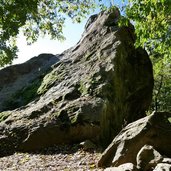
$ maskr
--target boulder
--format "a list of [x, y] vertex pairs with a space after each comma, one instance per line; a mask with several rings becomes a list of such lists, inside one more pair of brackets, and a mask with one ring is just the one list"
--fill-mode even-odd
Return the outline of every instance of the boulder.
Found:
[[171, 124], [168, 119], [171, 117], [171, 113], [165, 112], [153, 112], [152, 114], [134, 122], [129, 124], [116, 136], [112, 142], [108, 147], [103, 153], [98, 163], [98, 165], [102, 167], [111, 166], [118, 166], [125, 163], [132, 163], [138, 166], [139, 169], [145, 170], [147, 165], [155, 167], [157, 163], [161, 162], [163, 158], [161, 155], [165, 155], [166, 156], [171, 157], [171, 139], [167, 137], [171, 137]]
[[135, 165], [131, 163], [126, 163], [121, 165], [117, 168], [123, 169], [121, 170], [125, 171], [137, 171], [137, 169]]
[[156, 168], [155, 166], [154, 171], [170, 171], [171, 169], [171, 158], [163, 158], [162, 162], [157, 163]]
[[[11, 66], [0, 71], [0, 76], [4, 79], [0, 93], [1, 100], [0, 105], [0, 143], [0, 154], [2, 155], [10, 151], [20, 150], [24, 151], [35, 150], [56, 144], [80, 142], [100, 137], [101, 142], [108, 144], [121, 129], [126, 124], [142, 117], [151, 102], [153, 83], [152, 64], [145, 50], [141, 48], [134, 48], [135, 39], [133, 26], [126, 26], [118, 27], [116, 11], [105, 11], [91, 17], [87, 24], [84, 32], [80, 41], [73, 47], [56, 56], [51, 57], [46, 62], [43, 55], [33, 59], [37, 63], [43, 60], [42, 65], [30, 65], [27, 71], [27, 65], [29, 62], [15, 66]], [[22, 74], [11, 74], [12, 72], [19, 72], [22, 67]], [[43, 67], [50, 69], [44, 71]]]
[[157, 164], [161, 162], [163, 159], [162, 155], [157, 151], [152, 147], [154, 146], [148, 145], [144, 145], [140, 150], [137, 155], [136, 160], [137, 164], [137, 168], [140, 169], [144, 171], [153, 170]]

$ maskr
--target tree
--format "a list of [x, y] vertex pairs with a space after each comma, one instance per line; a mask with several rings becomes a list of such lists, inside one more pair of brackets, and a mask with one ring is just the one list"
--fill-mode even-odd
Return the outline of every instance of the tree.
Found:
[[171, 57], [167, 58], [156, 59], [152, 57], [154, 72], [155, 83], [154, 87], [153, 96], [153, 100], [150, 109], [150, 113], [152, 110], [159, 111], [166, 111], [171, 112], [171, 67], [170, 58]]
[[23, 31], [27, 41], [29, 45], [30, 44], [36, 41], [40, 35], [43, 36], [48, 34], [53, 39], [64, 40], [63, 32], [63, 28], [65, 21], [66, 17], [70, 17], [73, 21], [80, 22], [82, 17], [89, 14], [90, 10], [95, 8], [95, 0], [76, 0], [78, 1], [72, 0], [35, 0], [1, 0], [0, 5], [0, 16], [1, 14], [0, 21], [0, 66], [3, 66], [7, 64], [11, 64], [11, 63], [17, 56], [16, 38], [20, 30]]
[[153, 0], [129, 0], [129, 4], [126, 7], [126, 8], [125, 12], [128, 19], [133, 21], [136, 29], [137, 39], [137, 46], [143, 46], [147, 48], [147, 49], [150, 53], [170, 56], [171, 50], [171, 20], [171, 12], [170, 14], [171, 8], [171, 1], [165, 0], [157, 0], [159, 1]]
[[142, 46], [146, 48], [152, 60], [153, 64], [155, 84], [154, 88], [153, 101], [151, 108], [151, 110], [164, 110], [171, 111], [171, 95], [170, 97], [171, 89], [170, 87], [171, 83], [171, 39], [171, 1], [167, 0], [129, 0], [125, 10], [126, 15], [128, 20], [132, 20], [135, 26], [136, 33], [137, 37], [136, 46]]

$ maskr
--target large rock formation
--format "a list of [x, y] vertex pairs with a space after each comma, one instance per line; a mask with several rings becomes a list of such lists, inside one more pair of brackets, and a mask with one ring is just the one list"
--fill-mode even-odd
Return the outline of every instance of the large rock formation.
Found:
[[145, 50], [141, 48], [136, 49], [134, 46], [134, 31], [132, 26], [126, 27], [117, 27], [117, 13], [114, 9], [113, 11], [103, 12], [90, 18], [86, 25], [85, 31], [81, 39], [75, 47], [71, 48], [60, 55], [48, 57], [47, 62], [44, 55], [33, 59], [38, 62], [43, 61], [40, 65], [26, 67], [28, 63], [15, 66], [11, 66], [0, 71], [0, 75], [3, 80], [1, 83], [1, 90], [0, 95], [1, 99], [0, 106], [0, 123], [0, 155], [12, 150], [32, 150], [60, 143], [70, 143], [84, 140], [94, 138], [100, 135], [100, 122], [101, 124], [101, 140], [107, 144], [112, 140], [113, 136], [117, 134], [121, 129], [123, 125], [133, 121], [142, 117], [149, 105], [151, 100], [153, 84], [152, 67], [150, 60]]

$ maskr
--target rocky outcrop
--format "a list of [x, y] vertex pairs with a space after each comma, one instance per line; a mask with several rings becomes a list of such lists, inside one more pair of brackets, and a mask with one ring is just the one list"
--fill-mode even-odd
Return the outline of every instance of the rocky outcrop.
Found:
[[166, 159], [166, 156], [171, 158], [171, 139], [168, 137], [171, 137], [171, 124], [169, 120], [171, 117], [171, 113], [161, 112], [155, 112], [151, 115], [146, 117], [129, 124], [115, 137], [113, 141], [109, 146], [104, 152], [98, 164], [99, 166], [104, 167], [111, 165], [116, 167], [122, 165], [126, 163], [132, 163], [139, 170], [147, 171], [151, 171], [155, 168], [159, 168], [163, 167], [164, 168], [170, 164], [171, 159]]
[[25, 105], [27, 104], [35, 98], [37, 93], [37, 89], [38, 89], [43, 78], [47, 73], [52, 71], [52, 65], [59, 61], [59, 59], [57, 56], [50, 54], [42, 54], [37, 57], [35, 57], [28, 61], [22, 64], [15, 65], [7, 67], [1, 70], [0, 71], [0, 79], [1, 77], [0, 86], [0, 112], [7, 110], [11, 110]]
[[[1, 87], [0, 97], [3, 97], [0, 104], [0, 117], [0, 155], [9, 151], [20, 150], [28, 151], [49, 146], [54, 144], [69, 143], [95, 138], [101, 134], [101, 140], [107, 144], [111, 141], [112, 137], [118, 133], [124, 125], [142, 117], [149, 105], [151, 100], [153, 84], [152, 65], [146, 51], [141, 48], [136, 49], [134, 46], [134, 31], [132, 26], [128, 26], [118, 27], [116, 11], [103, 12], [90, 18], [81, 39], [76, 46], [57, 56], [48, 57], [47, 63], [44, 57], [34, 58], [36, 62], [42, 61], [41, 65], [34, 66], [30, 65], [28, 71], [24, 71], [28, 63], [9, 67], [0, 71], [0, 75], [5, 80], [1, 83]], [[22, 69], [20, 76], [11, 75], [10, 71], [14, 72], [16, 66], [18, 73]], [[48, 71], [41, 68], [48, 66]], [[7, 77], [11, 77], [10, 79], [5, 81]]]

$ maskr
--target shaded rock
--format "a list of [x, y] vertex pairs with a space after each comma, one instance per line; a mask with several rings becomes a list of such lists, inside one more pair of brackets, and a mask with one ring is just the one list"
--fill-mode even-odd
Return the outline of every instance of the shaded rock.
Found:
[[155, 150], [152, 146], [148, 145], [144, 145], [138, 153], [136, 158], [137, 164], [137, 168], [140, 169], [144, 171], [153, 170], [157, 164], [161, 162], [163, 159], [163, 158], [160, 153]]
[[[150, 161], [153, 157], [157, 157], [157, 161], [161, 161], [159, 160], [163, 158], [159, 155], [165, 155], [169, 157], [171, 157], [171, 138], [167, 138], [171, 136], [171, 125], [168, 119], [169, 118], [171, 117], [171, 113], [163, 112], [153, 112], [153, 114], [131, 123], [124, 128], [122, 130], [114, 139], [113, 141], [103, 153], [101, 158], [98, 163], [99, 166], [107, 166], [111, 165], [114, 166], [118, 166], [122, 164], [130, 162], [136, 165], [136, 158], [139, 160], [139, 156], [140, 157], [144, 158], [142, 162], [138, 160], [138, 165], [144, 165], [140, 167], [144, 167], [145, 163], [151, 162]], [[154, 151], [151, 149], [147, 150], [149, 149], [147, 148], [144, 152], [142, 147], [146, 148], [151, 146], [143, 146], [147, 144], [153, 146], [158, 152], [153, 153]], [[150, 154], [151, 152], [150, 156], [147, 156], [149, 152]], [[137, 156], [138, 153], [138, 158]], [[144, 164], [142, 163], [145, 162]]]
[[[112, 139], [124, 125], [143, 116], [150, 103], [152, 94], [153, 83], [152, 66], [149, 58], [145, 50], [141, 48], [136, 49], [134, 46], [134, 30], [132, 26], [128, 27], [118, 27], [116, 21], [116, 11], [108, 11], [95, 15], [87, 25], [82, 37], [78, 44], [59, 55], [56, 63], [52, 62], [47, 66], [53, 69], [44, 75], [40, 74], [35, 74], [34, 69], [28, 70], [26, 74], [21, 74], [10, 82], [8, 89], [16, 89], [15, 93], [12, 97], [12, 101], [18, 105], [11, 105], [10, 101], [2, 99], [1, 104], [7, 101], [6, 110], [0, 113], [0, 154], [2, 155], [8, 151], [20, 150], [27, 151], [46, 147], [55, 144], [80, 142], [89, 139], [93, 139], [101, 134], [101, 142], [108, 144]], [[8, 88], [3, 87], [0, 93], [0, 97], [5, 97]], [[5, 69], [0, 71], [1, 76], [9, 77], [10, 72], [4, 72], [9, 69]], [[24, 69], [27, 63], [16, 66]], [[40, 65], [33, 67], [38, 73]], [[22, 103], [26, 93], [27, 101]], [[42, 58], [34, 58], [38, 62], [42, 60]], [[46, 68], [46, 61], [41, 64]], [[100, 132], [100, 123], [102, 132]], [[1, 110], [5, 109], [1, 106]], [[9, 68], [12, 70], [13, 66]]]

